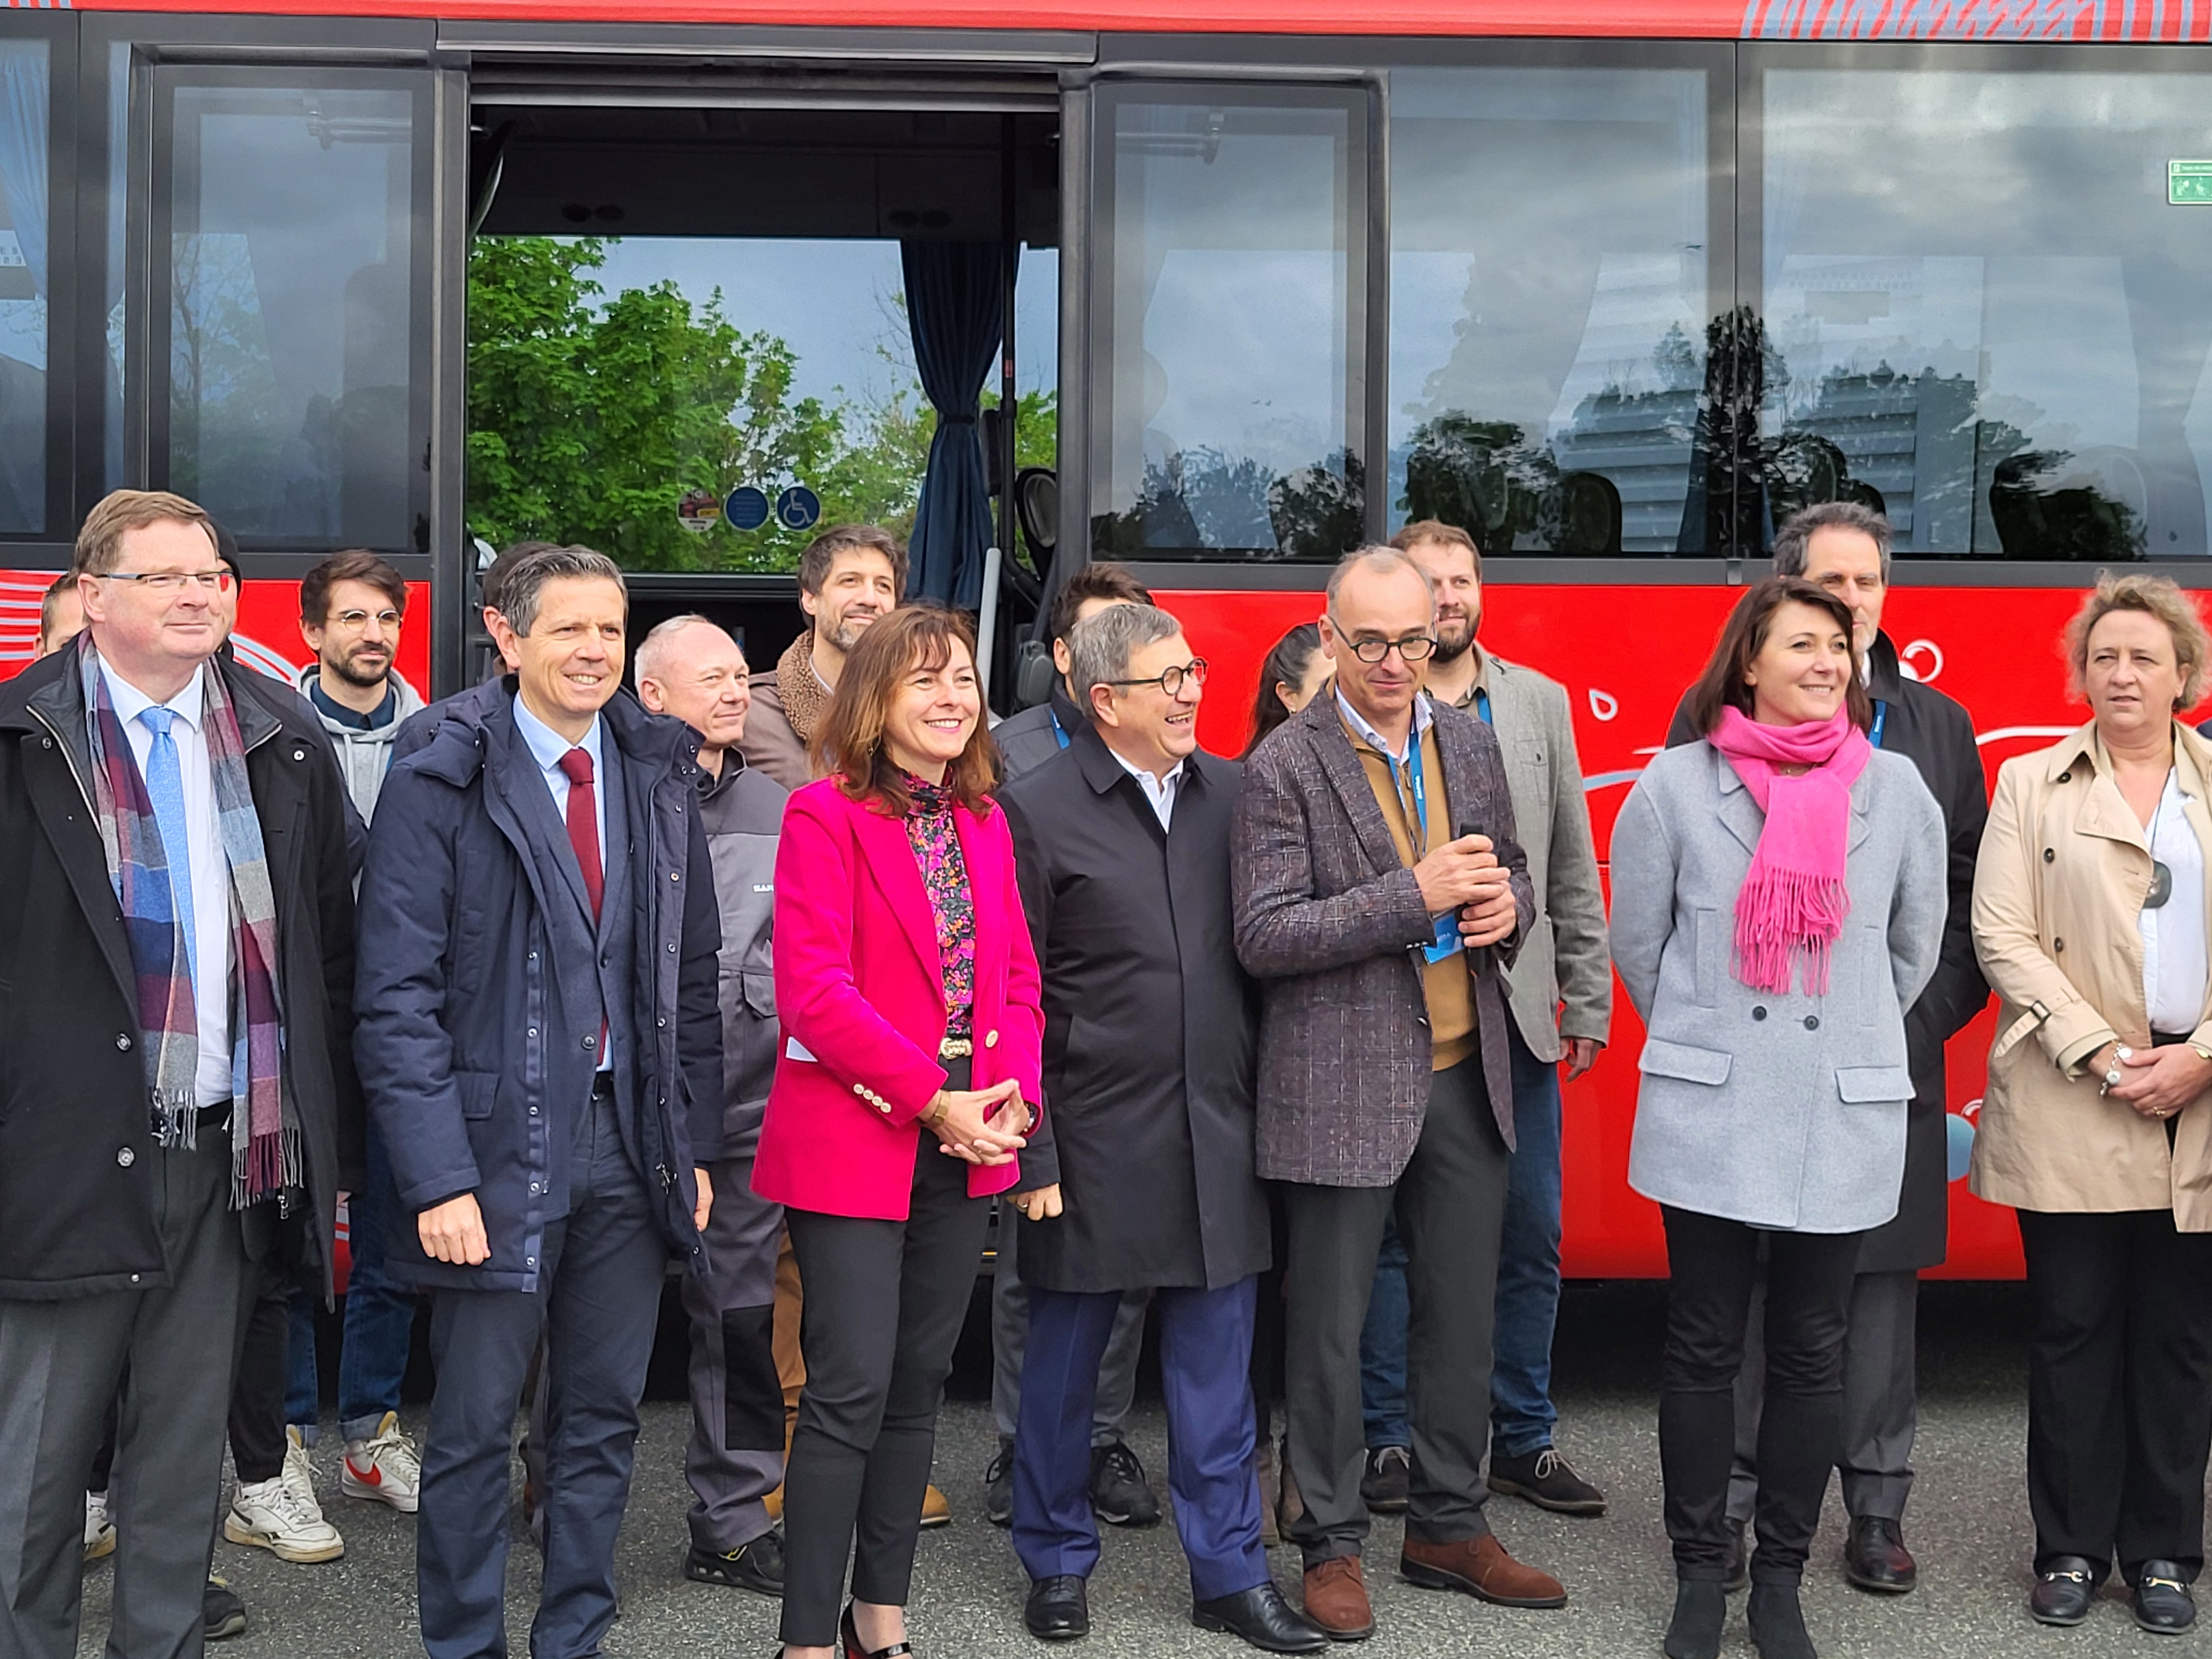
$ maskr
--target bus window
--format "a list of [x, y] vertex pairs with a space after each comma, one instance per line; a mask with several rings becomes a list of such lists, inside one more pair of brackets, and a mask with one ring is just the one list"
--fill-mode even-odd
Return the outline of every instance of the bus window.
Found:
[[415, 76], [350, 71], [305, 85], [299, 72], [163, 71], [164, 119], [170, 138], [166, 186], [167, 304], [152, 308], [167, 338], [154, 342], [168, 386], [165, 408], [156, 404], [155, 469], [244, 538], [303, 546], [356, 545], [401, 551], [417, 546], [425, 494], [417, 374], [416, 277], [427, 226], [417, 218], [419, 131], [426, 103]]
[[1469, 529], [1488, 554], [1644, 555], [1704, 550], [1696, 526], [1683, 538], [1693, 436], [1705, 372], [1711, 229], [1706, 69], [1515, 66], [1394, 69], [1391, 76], [1390, 423], [1388, 524], [1437, 518]]
[[1808, 501], [1854, 498], [1887, 511], [1903, 553], [2036, 560], [2101, 561], [2205, 556], [2212, 471], [2211, 207], [2169, 202], [2169, 163], [2212, 158], [2212, 73], [1785, 67], [1766, 67], [1759, 92], [1764, 343], [1758, 459], [1768, 528]]
[[1095, 246], [1101, 250], [1094, 294], [1093, 550], [1097, 556], [1143, 560], [1200, 558], [1331, 559], [1361, 539], [1366, 495], [1364, 471], [1366, 100], [1357, 90], [1208, 87], [1103, 88], [1098, 92]]
[[51, 107], [48, 46], [44, 40], [0, 40], [0, 534], [36, 532], [45, 529], [49, 228], [48, 142]]

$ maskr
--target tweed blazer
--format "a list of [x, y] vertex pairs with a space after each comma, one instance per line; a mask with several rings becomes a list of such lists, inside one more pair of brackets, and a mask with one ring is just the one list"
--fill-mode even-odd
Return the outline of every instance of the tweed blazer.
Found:
[[[1328, 1186], [1392, 1186], [1410, 1160], [1426, 1113], [1432, 1055], [1420, 956], [1434, 929], [1412, 870], [1405, 866], [1339, 712], [1333, 683], [1248, 757], [1232, 833], [1231, 876], [1237, 955], [1263, 986], [1256, 1130], [1259, 1176]], [[1536, 915], [1497, 738], [1477, 717], [1431, 702], [1453, 832], [1489, 835], [1510, 875], [1518, 912], [1514, 931], [1480, 965], [1474, 987], [1481, 1063], [1493, 1115], [1507, 1146], [1513, 1145], [1510, 1070], [1501, 967], [1510, 965]]]
[[1538, 903], [1537, 922], [1506, 975], [1510, 1007], [1522, 1036], [1536, 1059], [1550, 1064], [1563, 1057], [1562, 1037], [1607, 1038], [1613, 988], [1605, 908], [1568, 698], [1564, 686], [1536, 671], [1486, 653], [1484, 678], [1518, 831]]
[[1655, 756], [1625, 804], [1612, 837], [1612, 949], [1625, 988], [1648, 1030], [1628, 1174], [1632, 1188], [1665, 1205], [1777, 1231], [1833, 1234], [1864, 1231], [1890, 1220], [1899, 1207], [1911, 1094], [1905, 1017], [1939, 963], [1947, 908], [1947, 840], [1942, 814], [1912, 761], [1875, 750], [1852, 786], [1845, 879], [1850, 905], [1825, 996], [1806, 992], [1801, 970], [1786, 994], [1752, 988], [1734, 974], [1734, 908], [1766, 819], [1733, 766], [1703, 739]]

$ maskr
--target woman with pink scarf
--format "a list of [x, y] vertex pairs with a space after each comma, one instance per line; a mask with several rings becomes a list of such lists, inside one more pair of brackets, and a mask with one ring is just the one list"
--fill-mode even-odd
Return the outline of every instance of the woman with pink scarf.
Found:
[[1892, 1218], [1899, 1203], [1910, 1096], [1904, 1015], [1936, 969], [1946, 908], [1946, 841], [1941, 813], [1910, 760], [1878, 750], [1846, 607], [1804, 580], [1778, 577], [1744, 594], [1688, 702], [1702, 741], [1655, 756], [1626, 803], [1612, 835], [1612, 951], [1646, 1033], [1630, 1184], [1662, 1206], [1671, 1270], [1660, 1413], [1664, 1512], [1680, 1583], [1662, 1651], [1671, 1659], [1715, 1659], [1723, 1629], [1735, 1380], [1763, 1244], [1766, 1369], [1749, 1627], [1761, 1659], [1814, 1659], [1798, 1589], [1840, 1437], [1841, 1362], [1860, 1236]]

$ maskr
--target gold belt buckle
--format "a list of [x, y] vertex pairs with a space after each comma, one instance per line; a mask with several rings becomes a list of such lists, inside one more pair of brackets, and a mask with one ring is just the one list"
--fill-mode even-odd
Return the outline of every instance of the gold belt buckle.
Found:
[[948, 1037], [941, 1041], [938, 1057], [942, 1060], [971, 1058], [973, 1052], [972, 1039]]

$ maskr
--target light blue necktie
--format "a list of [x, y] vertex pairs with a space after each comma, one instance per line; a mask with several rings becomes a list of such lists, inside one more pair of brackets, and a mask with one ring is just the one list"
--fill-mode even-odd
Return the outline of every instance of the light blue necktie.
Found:
[[175, 912], [181, 925], [186, 974], [191, 979], [196, 941], [190, 862], [190, 849], [179, 753], [171, 732], [176, 711], [157, 704], [143, 710], [138, 717], [153, 735], [145, 781], [163, 847]]

